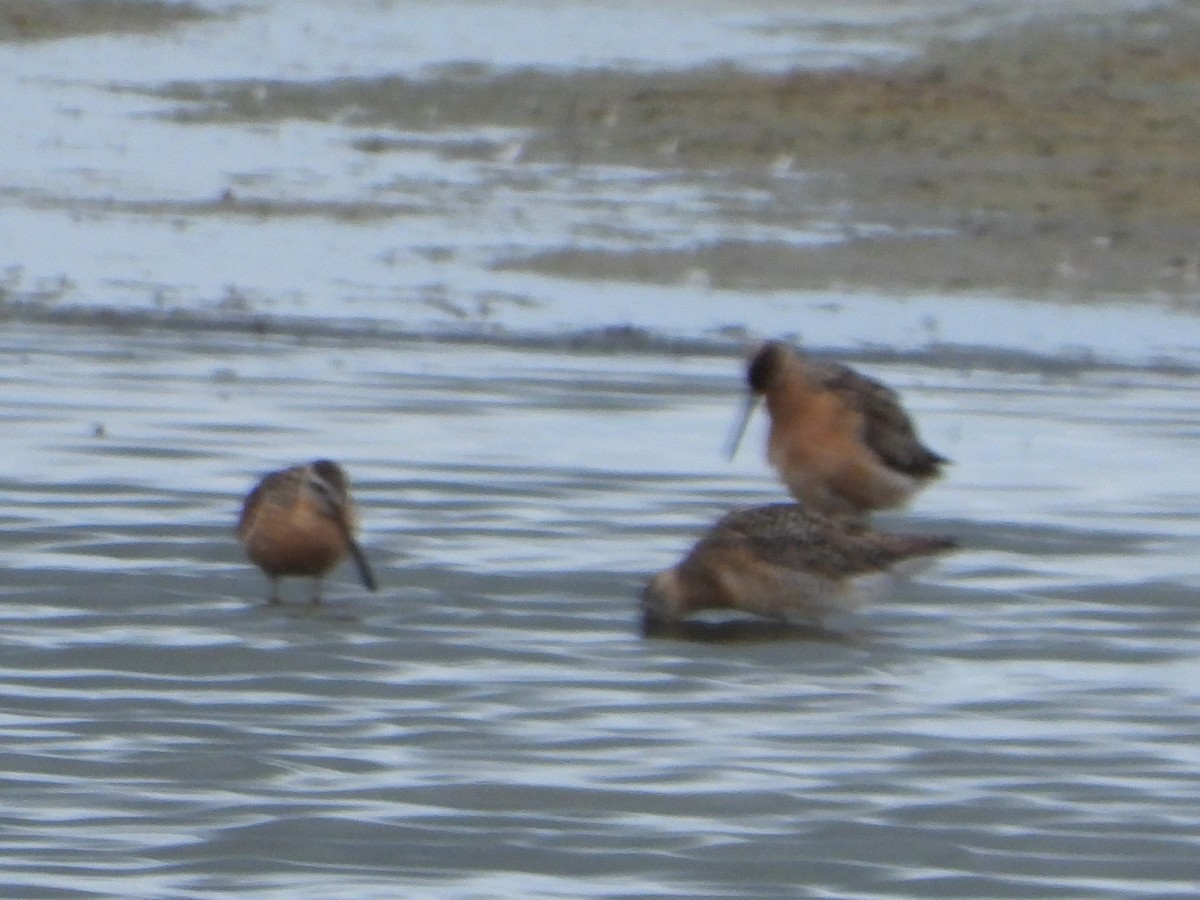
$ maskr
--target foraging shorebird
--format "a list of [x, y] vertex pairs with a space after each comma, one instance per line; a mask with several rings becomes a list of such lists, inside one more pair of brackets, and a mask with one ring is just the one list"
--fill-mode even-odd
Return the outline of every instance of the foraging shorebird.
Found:
[[244, 502], [236, 533], [250, 560], [261, 569], [270, 581], [269, 604], [280, 603], [279, 580], [287, 575], [314, 578], [311, 603], [320, 604], [321, 579], [348, 553], [352, 556], [363, 584], [372, 591], [376, 589], [376, 581], [363, 552], [356, 540], [357, 518], [354, 504], [349, 495], [349, 481], [342, 467], [328, 459], [321, 460], [269, 473], [253, 489]]
[[728, 452], [731, 460], [760, 398], [765, 398], [770, 420], [767, 458], [792, 496], [814, 509], [828, 513], [858, 514], [905, 505], [915, 492], [937, 476], [948, 460], [923, 445], [894, 390], [842, 364], [808, 360], [783, 343], [768, 341], [759, 348], [746, 367], [749, 395]]
[[677, 621], [704, 610], [738, 610], [771, 618], [820, 622], [825, 616], [853, 609], [866, 599], [858, 581], [864, 577], [888, 572], [899, 563], [949, 550], [957, 545], [953, 538], [918, 534], [891, 534], [872, 529], [860, 520], [842, 516], [827, 516], [791, 502], [738, 510], [720, 519], [679, 564], [652, 577], [642, 596], [642, 610], [647, 621]]

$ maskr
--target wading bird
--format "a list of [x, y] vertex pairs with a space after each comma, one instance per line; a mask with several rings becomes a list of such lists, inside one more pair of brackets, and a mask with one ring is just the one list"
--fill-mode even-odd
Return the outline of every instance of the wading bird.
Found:
[[957, 545], [953, 538], [920, 534], [893, 534], [874, 530], [860, 520], [842, 516], [827, 516], [791, 502], [738, 510], [720, 519], [677, 565], [652, 577], [642, 596], [642, 611], [647, 621], [675, 621], [704, 610], [734, 610], [782, 620], [820, 622], [824, 617], [854, 609], [868, 598], [863, 579], [892, 571], [898, 564], [952, 549]]
[[254, 488], [245, 499], [236, 531], [249, 559], [263, 571], [270, 583], [269, 604], [280, 603], [279, 580], [288, 576], [311, 577], [314, 581], [311, 603], [320, 604], [321, 579], [348, 553], [352, 556], [363, 584], [372, 591], [376, 589], [376, 581], [364, 554], [356, 540], [357, 518], [354, 504], [349, 495], [349, 481], [342, 467], [328, 459], [321, 460], [269, 473]]
[[771, 341], [763, 344], [750, 360], [747, 369], [748, 398], [729, 446], [729, 458], [733, 457], [759, 400], [764, 398], [770, 418], [767, 457], [791, 495], [814, 510], [839, 514], [860, 514], [904, 505], [922, 487], [937, 476], [948, 460], [922, 444], [911, 421], [892, 389], [842, 364], [808, 360], [783, 343]]

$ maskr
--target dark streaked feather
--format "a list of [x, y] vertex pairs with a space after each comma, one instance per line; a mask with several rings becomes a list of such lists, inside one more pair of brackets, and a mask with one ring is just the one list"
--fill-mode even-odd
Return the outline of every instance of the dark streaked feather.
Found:
[[807, 366], [812, 377], [823, 386], [835, 392], [862, 415], [864, 420], [864, 439], [873, 452], [891, 468], [916, 478], [929, 478], [938, 475], [941, 467], [949, 460], [926, 447], [920, 440], [911, 419], [903, 408], [896, 392], [879, 382], [841, 363], [809, 360]]
[[883, 570], [904, 559], [944, 551], [956, 546], [954, 539], [935, 535], [890, 534], [869, 529], [863, 521], [848, 517], [829, 516], [809, 510], [800, 504], [780, 503], [737, 511], [722, 518], [700, 545], [742, 541], [748, 551], [763, 562], [789, 569], [814, 573], [836, 578]]

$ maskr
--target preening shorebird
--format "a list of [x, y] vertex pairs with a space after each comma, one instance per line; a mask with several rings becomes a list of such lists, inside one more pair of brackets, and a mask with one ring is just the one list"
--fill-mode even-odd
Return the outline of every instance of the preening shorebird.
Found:
[[274, 472], [263, 477], [245, 499], [237, 527], [237, 535], [251, 561], [263, 571], [270, 583], [269, 603], [280, 603], [279, 580], [287, 575], [314, 578], [311, 603], [319, 603], [322, 578], [348, 554], [352, 556], [363, 584], [370, 590], [376, 590], [376, 581], [364, 554], [356, 539], [357, 517], [355, 506], [349, 494], [349, 478], [339, 465], [326, 458]]
[[816, 510], [832, 513], [860, 514], [904, 505], [922, 487], [938, 476], [948, 460], [923, 445], [893, 389], [840, 363], [811, 361], [781, 342], [766, 341], [747, 363], [748, 398], [728, 450], [731, 460], [759, 400], [764, 398], [770, 418], [767, 458], [792, 496]]

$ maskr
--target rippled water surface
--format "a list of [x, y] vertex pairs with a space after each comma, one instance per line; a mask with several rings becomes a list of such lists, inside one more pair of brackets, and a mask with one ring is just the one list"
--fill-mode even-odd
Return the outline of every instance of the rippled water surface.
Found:
[[[635, 597], [645, 574], [669, 564], [723, 509], [778, 497], [756, 452], [728, 464], [719, 455], [741, 385], [735, 358], [540, 351], [500, 346], [90, 332], [17, 325], [6, 330], [3, 401], [7, 443], [0, 765], [5, 781], [1, 891], [8, 896], [648, 896], [1191, 896], [1196, 876], [1200, 632], [1195, 610], [1197, 378], [1107, 370], [1060, 378], [899, 365], [867, 367], [904, 391], [932, 444], [958, 460], [946, 481], [925, 493], [900, 525], [958, 534], [965, 550], [829, 631], [756, 628], [642, 638]], [[364, 512], [364, 542], [383, 587], [367, 595], [342, 568], [315, 612], [296, 583], [284, 609], [263, 606], [264, 580], [241, 560], [230, 533], [241, 494], [265, 468], [330, 452], [349, 468]]]
[[[313, 122], [183, 124], [158, 89], [168, 80], [215, 87], [225, 79], [367, 77], [461, 64], [680, 67], [723, 61], [763, 67], [906, 51], [931, 25], [961, 34], [993, 22], [1004, 3], [859, 3], [835, 16], [826, 4], [605, 4], [602, 17], [578, 4], [262, 3], [187, 28], [0, 46], [10, 123], [0, 136], [0, 411], [5, 437], [0, 595], [0, 896], [10, 897], [987, 897], [1195, 897], [1200, 883], [1200, 628], [1198, 610], [1200, 355], [1194, 312], [1138, 297], [1110, 305], [758, 291], [697, 270], [680, 281], [521, 272], [503, 261], [561, 247], [684, 248], [706, 241], [824, 242], [865, 224], [797, 217], [805, 175], [533, 164], [519, 159], [520, 135], [497, 130], [384, 135], [407, 149], [365, 155], [352, 114]], [[732, 464], [721, 455], [743, 386], [736, 343], [745, 334], [792, 335], [855, 362], [900, 390], [930, 444], [955, 460], [946, 477], [886, 526], [955, 534], [964, 548], [858, 613], [821, 629], [743, 622], [641, 634], [636, 597], [648, 574], [674, 563], [709, 523], [730, 508], [782, 498], [761, 458], [761, 420]], [[306, 585], [288, 584], [286, 606], [267, 608], [265, 579], [242, 559], [232, 533], [242, 496], [263, 472], [319, 456], [337, 457], [353, 480], [380, 592], [367, 594], [344, 566], [328, 581], [325, 606], [309, 608]]]

